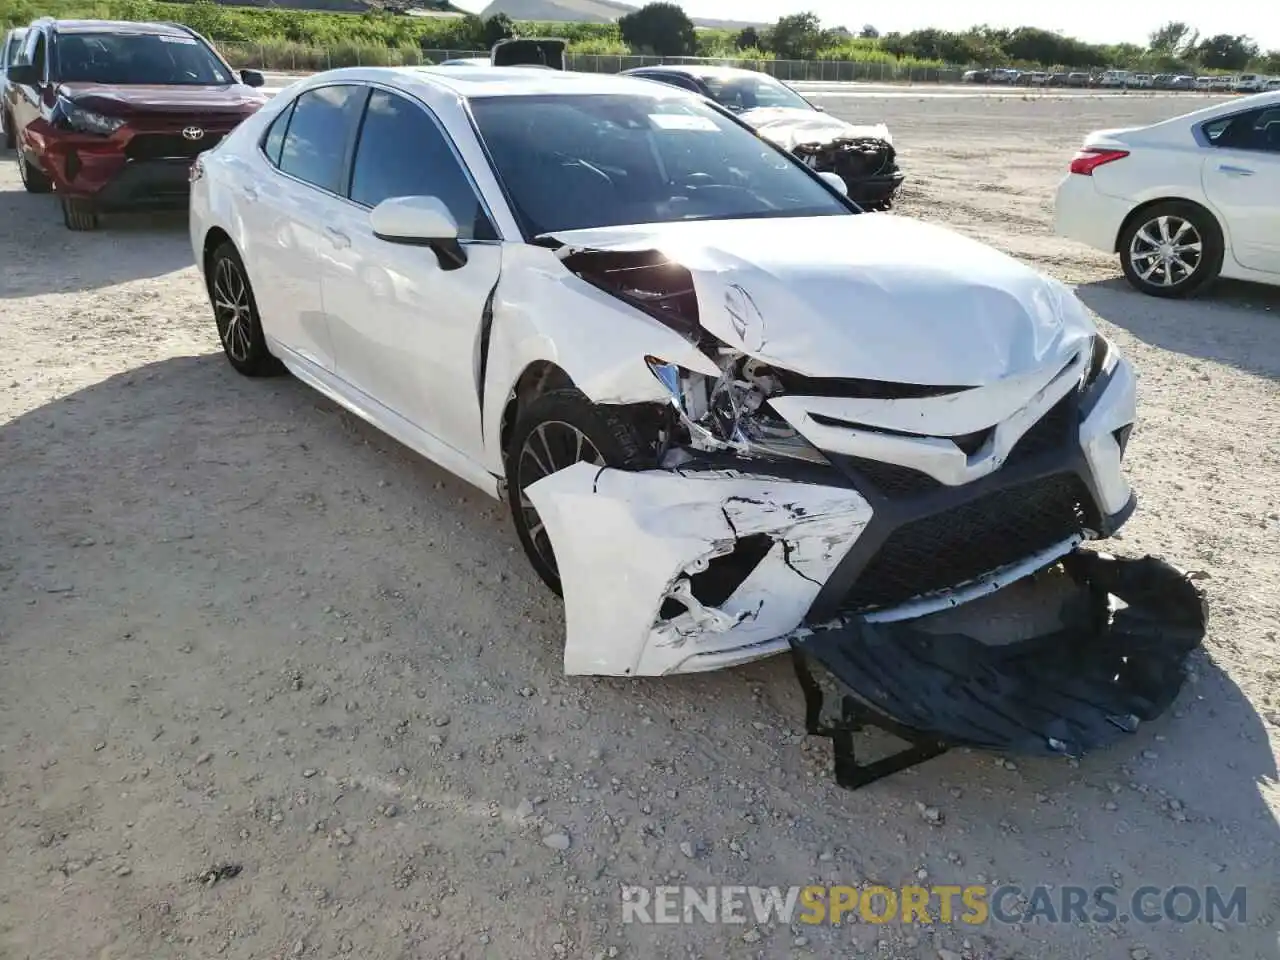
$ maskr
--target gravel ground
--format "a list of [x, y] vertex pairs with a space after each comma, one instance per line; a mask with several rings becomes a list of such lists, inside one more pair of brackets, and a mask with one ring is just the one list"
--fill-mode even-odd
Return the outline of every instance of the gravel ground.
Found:
[[[636, 682], [563, 678], [560, 666], [561, 611], [528, 570], [502, 510], [293, 381], [246, 382], [222, 361], [180, 218], [116, 218], [98, 234], [67, 233], [50, 198], [22, 194], [11, 159], [0, 162], [0, 318], [0, 864], [0, 958], [596, 958], [600, 957], [1171, 958], [1277, 957], [1280, 616], [1280, 290], [1225, 284], [1199, 302], [1167, 304], [1128, 292], [1112, 259], [1051, 237], [1051, 191], [1078, 141], [1089, 129], [1147, 122], [1178, 108], [1165, 99], [1043, 101], [904, 99], [831, 103], [832, 110], [891, 123], [910, 175], [900, 212], [950, 223], [1072, 283], [1141, 370], [1141, 417], [1128, 460], [1142, 503], [1116, 548], [1127, 555], [1152, 552], [1204, 573], [1213, 616], [1206, 652], [1175, 712], [1122, 747], [1071, 763], [1006, 763], [961, 750], [854, 794], [833, 785], [826, 742], [802, 739], [799, 693], [784, 659], [707, 676]], [[1006, 925], [642, 926], [621, 923], [619, 885], [869, 883], [1069, 885], [1248, 886], [1247, 923]]]

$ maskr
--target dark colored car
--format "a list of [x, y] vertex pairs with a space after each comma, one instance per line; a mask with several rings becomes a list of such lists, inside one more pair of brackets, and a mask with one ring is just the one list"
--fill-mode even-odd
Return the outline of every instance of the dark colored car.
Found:
[[[774, 77], [757, 71], [729, 67], [663, 64], [629, 69], [622, 74], [662, 83], [700, 94], [737, 115], [740, 120], [768, 139], [776, 140], [771, 131], [781, 122], [778, 113], [798, 116], [822, 114], [826, 112]], [[896, 152], [886, 129], [883, 136], [869, 136], [853, 127], [831, 117], [826, 130], [816, 133], [814, 141], [783, 145], [816, 171], [837, 173], [844, 182], [849, 197], [865, 209], [878, 210], [890, 208], [895, 194], [905, 178], [896, 161]]]
[[198, 154], [213, 147], [242, 120], [260, 108], [268, 98], [254, 88], [264, 85], [263, 74], [246, 69], [237, 74], [201, 35], [178, 24], [39, 19], [28, 27], [20, 55], [8, 70], [5, 97], [6, 128], [13, 131], [20, 175], [28, 192], [58, 194], [68, 229], [95, 229], [100, 212], [142, 207], [183, 206], [189, 194], [189, 167]]

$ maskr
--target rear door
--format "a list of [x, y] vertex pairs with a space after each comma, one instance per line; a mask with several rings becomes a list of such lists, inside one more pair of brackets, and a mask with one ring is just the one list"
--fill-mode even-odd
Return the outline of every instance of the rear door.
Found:
[[1229, 253], [1242, 268], [1280, 275], [1280, 106], [1259, 108], [1209, 122], [1200, 128], [1210, 146], [1202, 171], [1205, 194], [1228, 225], [1230, 249]]
[[[501, 248], [489, 214], [448, 133], [425, 105], [399, 92], [375, 87], [371, 91], [351, 167], [349, 199], [330, 221], [339, 234], [342, 248], [326, 261], [322, 276], [323, 297], [334, 342], [339, 377], [404, 421], [473, 460], [481, 459], [480, 406], [477, 383], [481, 323], [500, 272]], [[455, 219], [466, 262], [454, 269], [443, 268], [432, 248], [384, 241], [373, 235], [368, 212], [386, 198], [429, 195], [441, 200]]]
[[331, 375], [335, 369], [333, 346], [322, 301], [321, 274], [331, 267], [336, 251], [333, 225], [345, 203], [341, 197], [351, 146], [367, 89], [357, 84], [334, 84], [306, 90], [271, 124], [260, 146], [269, 168], [261, 178], [245, 178], [239, 204], [252, 245], [245, 255], [266, 334], [305, 361]]

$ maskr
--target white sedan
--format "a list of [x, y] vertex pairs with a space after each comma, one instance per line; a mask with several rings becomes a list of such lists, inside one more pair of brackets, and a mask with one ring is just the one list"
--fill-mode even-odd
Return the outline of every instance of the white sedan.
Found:
[[1280, 95], [1279, 91], [1238, 99], [1146, 127], [1099, 131], [1089, 134], [1058, 189], [1056, 201], [1056, 233], [1104, 251], [1118, 253], [1124, 274], [1135, 288], [1158, 297], [1183, 297], [1200, 290], [1219, 276], [1280, 285]]
[[834, 176], [818, 174], [699, 96], [637, 79], [479, 66], [470, 70], [346, 68], [296, 83], [199, 159], [193, 170], [189, 231], [228, 361], [241, 374], [260, 377], [282, 368], [445, 468], [508, 503], [529, 562], [566, 601], [566, 671], [629, 676], [713, 669], [786, 650], [791, 637], [847, 617], [899, 621], [965, 602], [1053, 563], [1084, 539], [1107, 536], [1129, 517], [1136, 501], [1120, 465], [1135, 415], [1135, 376], [1067, 287], [980, 243], [936, 226], [895, 216], [859, 215]]

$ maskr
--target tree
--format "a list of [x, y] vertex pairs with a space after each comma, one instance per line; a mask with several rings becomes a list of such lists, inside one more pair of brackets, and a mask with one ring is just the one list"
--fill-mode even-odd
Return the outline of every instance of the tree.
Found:
[[859, 36], [864, 39], [878, 39], [881, 35], [879, 30], [873, 24], [866, 24], [861, 29]]
[[1200, 42], [1195, 51], [1204, 67], [1211, 69], [1232, 70], [1242, 70], [1259, 54], [1259, 46], [1247, 36], [1222, 34], [1205, 39]]
[[1171, 56], [1177, 56], [1184, 51], [1194, 47], [1198, 39], [1198, 31], [1193, 30], [1187, 23], [1179, 21], [1172, 21], [1165, 24], [1149, 35], [1149, 49], [1153, 54]]
[[785, 59], [813, 59], [823, 44], [823, 34], [818, 17], [812, 13], [798, 13], [781, 18], [771, 30], [768, 41], [769, 49], [779, 57]]
[[755, 27], [747, 26], [740, 31], [735, 40], [735, 46], [737, 50], [754, 49], [758, 49], [761, 45], [761, 39], [759, 34]]
[[1266, 73], [1280, 75], [1280, 49], [1276, 49], [1267, 52], [1262, 59], [1260, 69]]
[[694, 24], [679, 5], [668, 2], [653, 2], [620, 18], [618, 24], [622, 39], [634, 49], [651, 51], [658, 56], [686, 56], [694, 54], [697, 48], [697, 39]]
[[483, 28], [483, 43], [484, 49], [490, 49], [501, 40], [512, 38], [516, 36], [515, 24], [505, 12], [499, 12], [484, 21]]

